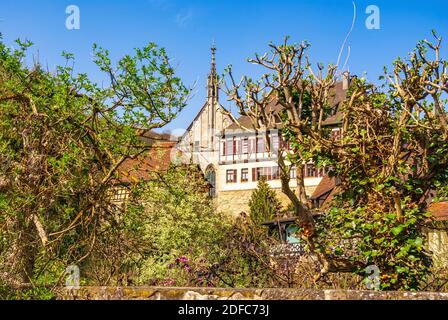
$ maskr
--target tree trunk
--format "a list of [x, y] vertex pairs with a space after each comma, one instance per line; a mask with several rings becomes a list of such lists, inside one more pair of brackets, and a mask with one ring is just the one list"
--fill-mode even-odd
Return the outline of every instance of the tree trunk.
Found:
[[[298, 225], [303, 228], [304, 235], [308, 238], [312, 237], [314, 234], [314, 220], [311, 213], [310, 209], [299, 198], [296, 193], [292, 191], [290, 185], [289, 186], [290, 181], [289, 170], [288, 170], [283, 158], [279, 156], [278, 163], [281, 170], [280, 180], [281, 178], [282, 191], [290, 200], [294, 207], [298, 222]], [[303, 178], [302, 183], [303, 185]]]
[[4, 282], [12, 286], [17, 287], [29, 284], [31, 283], [39, 244], [38, 238], [36, 235], [36, 230], [31, 219], [26, 219], [22, 217], [15, 217], [13, 222], [15, 231], [16, 238], [10, 240], [11, 245], [7, 250], [7, 254], [5, 264], [5, 268], [2, 273], [2, 277]]
[[297, 192], [298, 197], [300, 201], [300, 202], [309, 208], [311, 208], [309, 200], [306, 194], [306, 190], [304, 184], [304, 177], [305, 179], [304, 170], [305, 165], [298, 165], [296, 168], [296, 172]]

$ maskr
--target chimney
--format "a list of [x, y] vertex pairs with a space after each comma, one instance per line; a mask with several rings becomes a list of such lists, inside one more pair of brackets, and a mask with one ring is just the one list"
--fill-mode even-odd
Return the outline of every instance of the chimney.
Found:
[[348, 90], [350, 83], [350, 73], [347, 71], [346, 71], [342, 73], [342, 84], [343, 90]]

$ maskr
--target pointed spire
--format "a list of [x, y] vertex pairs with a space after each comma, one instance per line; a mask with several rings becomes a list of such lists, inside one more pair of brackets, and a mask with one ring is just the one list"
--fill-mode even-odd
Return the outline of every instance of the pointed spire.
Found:
[[218, 89], [219, 91], [218, 82], [218, 78], [216, 70], [216, 62], [215, 58], [216, 50], [215, 42], [213, 39], [211, 50], [211, 69], [210, 73], [208, 77], [208, 84], [207, 88], [208, 92], [208, 97], [217, 100], [218, 98]]
[[215, 60], [215, 56], [216, 50], [215, 41], [213, 40], [211, 49], [212, 57], [212, 71], [214, 70], [216, 72]]

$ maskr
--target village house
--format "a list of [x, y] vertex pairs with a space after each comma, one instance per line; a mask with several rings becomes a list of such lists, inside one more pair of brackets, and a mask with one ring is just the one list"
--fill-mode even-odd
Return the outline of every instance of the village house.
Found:
[[[250, 130], [251, 124], [249, 117], [245, 116], [239, 117], [236, 124], [225, 111], [219, 100], [219, 79], [216, 71], [215, 54], [216, 50], [213, 46], [211, 68], [207, 83], [207, 100], [186, 130], [176, 147], [182, 153], [183, 161], [189, 161], [199, 165], [210, 185], [210, 195], [215, 199], [218, 209], [232, 215], [236, 215], [242, 211], [248, 211], [248, 203], [252, 192], [257, 186], [257, 181], [264, 176], [272, 188], [277, 191], [280, 199], [286, 205], [290, 202], [281, 191], [281, 185], [276, 151], [282, 142], [278, 130], [271, 130], [269, 134], [272, 151], [268, 152], [263, 132]], [[337, 111], [339, 103], [344, 100], [349, 84], [350, 78], [349, 74], [344, 74], [344, 79], [336, 84], [333, 100], [334, 112], [323, 124], [330, 127], [335, 135], [339, 134], [340, 115]], [[316, 168], [312, 163], [307, 163], [304, 170], [306, 192], [310, 197], [325, 175], [325, 170]], [[296, 186], [295, 169], [291, 167], [291, 188]], [[282, 107], [274, 99], [269, 108], [278, 109]], [[245, 131], [242, 127], [249, 129]]]
[[[268, 152], [263, 132], [243, 129], [252, 127], [250, 117], [244, 116], [237, 119], [238, 123], [234, 122], [219, 102], [219, 81], [216, 69], [215, 58], [216, 49], [212, 48], [211, 70], [207, 82], [207, 100], [184, 133], [178, 140], [169, 135], [149, 132], [144, 138], [150, 147], [148, 152], [135, 159], [127, 159], [119, 169], [120, 181], [114, 191], [115, 204], [124, 204], [129, 192], [129, 185], [150, 179], [152, 173], [166, 171], [171, 164], [194, 166], [201, 177], [206, 179], [209, 185], [207, 192], [214, 200], [218, 210], [233, 216], [249, 211], [248, 205], [251, 194], [257, 187], [258, 180], [263, 176], [276, 192], [285, 206], [290, 202], [281, 191], [276, 151], [282, 141], [278, 130], [269, 130], [269, 137], [272, 150]], [[307, 163], [304, 170], [306, 192], [314, 208], [324, 212], [329, 206], [337, 190], [338, 181], [336, 177], [330, 178], [323, 169], [318, 169], [311, 163]], [[425, 230], [429, 250], [434, 253], [435, 263], [440, 266], [448, 266], [448, 253], [447, 249], [448, 233], [434, 226], [429, 220]], [[324, 125], [331, 129], [333, 135], [340, 136], [341, 115], [338, 111], [338, 105], [344, 100], [351, 76], [345, 74], [343, 80], [336, 83], [332, 104], [334, 108], [333, 114], [325, 120]], [[294, 235], [296, 228], [295, 217], [286, 217], [281, 219], [264, 223], [271, 231], [280, 227], [281, 241], [292, 244], [298, 242]], [[448, 202], [433, 203], [431, 196], [428, 200], [428, 210], [436, 223], [448, 220]], [[296, 187], [295, 170], [291, 167], [291, 187]], [[282, 108], [274, 99], [268, 108]]]
[[[191, 163], [173, 163], [173, 159], [176, 159], [178, 151], [176, 148], [177, 140], [173, 140], [172, 135], [165, 133], [161, 134], [153, 131], [148, 131], [142, 138], [146, 145], [148, 150], [137, 157], [127, 159], [121, 164], [117, 170], [117, 177], [113, 181], [114, 186], [111, 190], [111, 196], [113, 205], [118, 206], [126, 205], [128, 199], [131, 192], [132, 187], [140, 183], [148, 182], [155, 179], [158, 179], [160, 174], [166, 173], [169, 169], [171, 165], [179, 165], [187, 167], [194, 174], [196, 178], [205, 180], [202, 172], [197, 164]], [[209, 192], [209, 188], [206, 184], [203, 192]]]

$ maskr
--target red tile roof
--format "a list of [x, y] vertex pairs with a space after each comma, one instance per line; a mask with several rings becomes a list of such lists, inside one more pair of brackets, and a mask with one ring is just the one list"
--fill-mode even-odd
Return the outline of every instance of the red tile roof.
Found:
[[448, 220], [448, 201], [445, 201], [441, 202], [434, 202], [429, 205], [428, 210], [431, 213], [435, 220], [439, 221], [443, 221]]
[[[311, 200], [323, 200], [321, 207], [323, 209], [327, 208], [336, 192], [335, 178], [330, 178], [327, 174], [321, 181], [311, 196]], [[448, 201], [443, 201], [441, 202], [433, 202], [429, 204], [428, 208], [428, 212], [431, 213], [435, 220], [439, 221], [443, 221], [448, 220]]]
[[[239, 130], [241, 129], [240, 125], [248, 129], [255, 130], [251, 118], [248, 116], [242, 116], [238, 119], [238, 123], [233, 123], [224, 129], [227, 130]], [[266, 107], [266, 110], [269, 112], [277, 113], [281, 111], [284, 107], [279, 104], [277, 99], [272, 99]]]
[[[336, 108], [340, 102], [344, 101], [347, 91], [348, 90], [344, 90], [342, 81], [339, 81], [334, 85], [333, 94], [330, 98], [330, 104]], [[239, 126], [236, 122], [227, 127], [225, 130], [241, 130], [240, 125], [248, 129], [254, 129], [252, 122], [249, 116], [241, 116], [238, 120]], [[323, 121], [323, 125], [336, 125], [342, 123], [342, 115], [339, 111], [334, 114]], [[273, 98], [266, 108], [270, 112], [279, 113], [284, 107], [278, 103], [278, 99]]]
[[327, 175], [325, 175], [311, 196], [311, 200], [316, 199], [327, 193], [331, 192], [334, 189], [335, 185], [335, 177], [331, 178]]
[[164, 139], [158, 140], [151, 139], [149, 145], [150, 146], [149, 150], [134, 159], [128, 159], [124, 161], [117, 171], [118, 173], [118, 180], [122, 183], [128, 183], [149, 180], [151, 177], [151, 173], [158, 172], [163, 172], [167, 170], [171, 164], [172, 156], [175, 151], [176, 141], [162, 140]]

